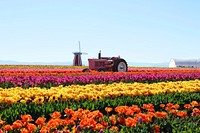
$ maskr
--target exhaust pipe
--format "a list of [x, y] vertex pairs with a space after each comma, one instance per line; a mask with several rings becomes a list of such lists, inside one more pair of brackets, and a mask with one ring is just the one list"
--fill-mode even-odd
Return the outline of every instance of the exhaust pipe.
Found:
[[98, 59], [101, 59], [101, 50], [100, 50], [98, 55]]

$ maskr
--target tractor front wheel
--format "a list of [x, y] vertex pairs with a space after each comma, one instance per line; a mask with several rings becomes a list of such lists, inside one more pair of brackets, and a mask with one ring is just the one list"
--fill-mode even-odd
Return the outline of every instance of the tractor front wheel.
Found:
[[128, 67], [127, 62], [123, 59], [118, 59], [114, 61], [113, 71], [116, 72], [127, 72], [128, 71]]
[[86, 68], [81, 71], [83, 72], [90, 72], [90, 69], [88, 68]]

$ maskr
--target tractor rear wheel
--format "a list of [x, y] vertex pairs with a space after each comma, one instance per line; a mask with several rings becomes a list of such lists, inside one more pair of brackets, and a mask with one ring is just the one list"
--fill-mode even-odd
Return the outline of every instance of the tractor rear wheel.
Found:
[[127, 72], [128, 71], [128, 67], [127, 62], [123, 59], [118, 59], [114, 61], [113, 71], [116, 72]]

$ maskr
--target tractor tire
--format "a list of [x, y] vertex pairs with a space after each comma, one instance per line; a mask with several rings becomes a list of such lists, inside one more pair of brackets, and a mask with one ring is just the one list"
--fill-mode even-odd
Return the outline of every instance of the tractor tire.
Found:
[[114, 61], [113, 72], [127, 72], [128, 71], [128, 67], [127, 62], [123, 59], [118, 59]]
[[86, 68], [81, 71], [83, 72], [90, 72], [90, 69]]
[[100, 68], [99, 67], [98, 72], [105, 72], [107, 70], [104, 68]]

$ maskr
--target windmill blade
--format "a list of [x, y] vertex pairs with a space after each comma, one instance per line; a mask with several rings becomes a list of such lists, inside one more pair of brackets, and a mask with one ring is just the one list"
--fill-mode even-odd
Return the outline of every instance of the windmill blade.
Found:
[[80, 40], [79, 43], [79, 52], [81, 52]]

